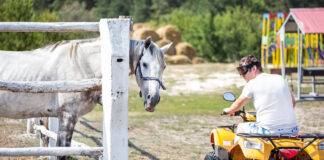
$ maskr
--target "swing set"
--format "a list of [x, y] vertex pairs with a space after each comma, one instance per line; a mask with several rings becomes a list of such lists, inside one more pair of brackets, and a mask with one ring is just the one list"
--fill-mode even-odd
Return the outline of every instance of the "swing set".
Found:
[[[324, 100], [324, 92], [323, 94], [316, 91], [316, 86], [324, 84], [324, 46], [323, 42], [324, 26], [324, 8], [300, 8], [296, 9], [290, 9], [290, 13], [287, 15], [282, 12], [275, 14], [266, 13], [263, 15], [262, 28], [261, 59], [263, 68], [268, 68], [274, 74], [290, 75], [293, 73], [297, 72], [297, 92], [295, 97], [297, 101], [305, 101]], [[310, 83], [312, 86], [312, 92], [308, 93], [301, 93], [301, 87], [302, 83]], [[310, 81], [304, 78], [305, 76], [312, 77]]]

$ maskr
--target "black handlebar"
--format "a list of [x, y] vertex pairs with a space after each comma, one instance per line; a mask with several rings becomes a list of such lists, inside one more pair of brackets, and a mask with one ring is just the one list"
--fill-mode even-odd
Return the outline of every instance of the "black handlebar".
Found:
[[[245, 113], [245, 111], [241, 110], [237, 111], [234, 113], [234, 116], [240, 116], [242, 114], [240, 113]], [[223, 115], [225, 115], [230, 114], [224, 111], [220, 114]]]
[[221, 115], [227, 115], [228, 113], [224, 111], [222, 111]]
[[234, 116], [240, 116], [241, 113], [245, 113], [245, 111], [239, 110], [240, 111], [236, 111], [234, 114]]

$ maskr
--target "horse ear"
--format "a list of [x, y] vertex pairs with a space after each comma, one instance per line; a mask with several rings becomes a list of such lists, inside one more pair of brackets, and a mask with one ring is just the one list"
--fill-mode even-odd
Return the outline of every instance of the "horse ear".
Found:
[[152, 41], [152, 39], [150, 35], [149, 37], [147, 37], [145, 41], [145, 45], [144, 45], [146, 49], [149, 47]]
[[161, 46], [161, 50], [163, 54], [168, 51], [168, 49], [172, 46], [173, 42], [170, 43], [162, 47]]

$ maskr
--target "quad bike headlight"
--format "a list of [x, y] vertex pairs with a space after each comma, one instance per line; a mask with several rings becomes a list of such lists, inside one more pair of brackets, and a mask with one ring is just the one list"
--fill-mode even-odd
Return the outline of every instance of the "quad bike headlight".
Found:
[[252, 141], [244, 140], [244, 145], [246, 148], [260, 150], [262, 149], [262, 144], [257, 142]]
[[320, 150], [324, 150], [324, 141], [318, 144], [318, 149]]

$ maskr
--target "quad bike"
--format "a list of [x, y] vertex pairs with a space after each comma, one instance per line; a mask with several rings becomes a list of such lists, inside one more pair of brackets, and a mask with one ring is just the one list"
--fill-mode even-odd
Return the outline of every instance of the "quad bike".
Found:
[[[324, 160], [324, 134], [304, 134], [296, 136], [280, 135], [268, 135], [258, 134], [240, 133], [236, 134], [237, 124], [220, 126], [219, 126], [211, 131], [210, 139], [211, 145], [212, 143], [213, 152], [208, 153], [205, 157], [205, 160], [242, 160], [249, 159], [272, 160]], [[255, 112], [246, 112], [243, 106], [243, 110], [235, 112], [234, 116], [241, 116], [244, 122], [251, 122], [255, 121], [256, 117]], [[227, 92], [223, 94], [224, 100], [231, 101], [235, 101], [235, 97], [233, 93]], [[236, 141], [238, 142], [234, 142], [235, 136], [241, 136]]]

